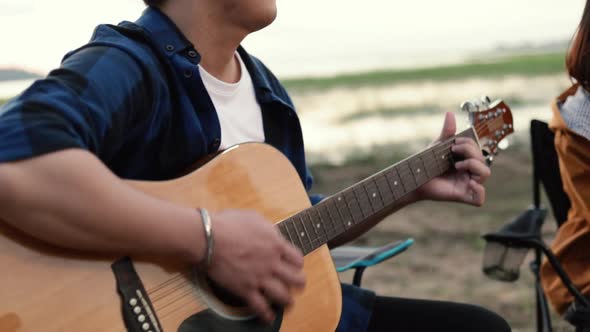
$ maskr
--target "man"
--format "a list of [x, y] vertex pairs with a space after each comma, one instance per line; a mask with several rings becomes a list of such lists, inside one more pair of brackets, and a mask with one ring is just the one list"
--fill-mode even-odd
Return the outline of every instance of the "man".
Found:
[[[98, 28], [89, 44], [67, 55], [61, 66], [6, 105], [0, 115], [0, 219], [39, 239], [65, 248], [122, 254], [150, 254], [204, 266], [210, 278], [240, 297], [266, 322], [273, 320], [271, 304], [290, 305], [290, 290], [304, 286], [302, 255], [282, 238], [275, 228], [253, 211], [222, 211], [211, 215], [213, 232], [205, 231], [206, 222], [197, 211], [158, 200], [128, 187], [120, 178], [160, 180], [175, 177], [204, 155], [243, 141], [264, 141], [276, 147], [290, 159], [308, 190], [312, 181], [305, 162], [301, 130], [289, 96], [269, 70], [238, 46], [247, 35], [270, 24], [276, 16], [275, 0], [156, 0], [144, 2], [150, 6], [137, 22]], [[427, 316], [418, 310], [432, 312], [434, 318], [448, 310], [457, 317], [452, 326], [483, 324], [509, 330], [501, 319], [486, 311], [453, 304], [457, 310], [441, 302], [411, 303], [376, 297], [365, 291], [345, 288], [345, 307], [339, 330], [384, 329], [394, 325], [414, 327]], [[458, 139], [453, 151], [466, 159], [456, 164], [456, 172], [432, 181], [415, 194], [392, 208], [392, 212], [419, 199], [451, 200], [481, 206], [485, 196], [483, 183], [490, 173], [476, 144], [471, 140]], [[389, 322], [395, 303], [414, 312], [415, 320]], [[345, 234], [331, 245], [345, 242], [368, 230], [368, 225]], [[447, 116], [441, 139], [455, 132], [454, 117]], [[361, 309], [347, 304], [358, 298]], [[207, 243], [210, 236], [214, 237], [214, 248]], [[466, 317], [457, 318], [459, 313], [467, 313]]]

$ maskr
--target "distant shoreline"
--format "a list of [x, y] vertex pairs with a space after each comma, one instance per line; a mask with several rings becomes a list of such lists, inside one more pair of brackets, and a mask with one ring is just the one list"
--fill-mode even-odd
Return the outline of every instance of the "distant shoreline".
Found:
[[21, 80], [42, 78], [42, 75], [32, 72], [19, 69], [7, 68], [0, 68], [0, 82], [5, 82]]
[[0, 100], [4, 99], [4, 101], [15, 96], [19, 94], [31, 85], [37, 78], [26, 78], [28, 79], [23, 79], [7, 81], [0, 81]]
[[[516, 55], [512, 54], [483, 59], [475, 58], [454, 64], [431, 66], [426, 66], [404, 69], [382, 69], [322, 76], [314, 76], [298, 78], [285, 78], [281, 80], [290, 93], [313, 93], [335, 88], [355, 88], [387, 85], [420, 81], [433, 81], [437, 82], [472, 78], [484, 79], [489, 78], [495, 78], [508, 75], [537, 76], [551, 74], [565, 73], [564, 56], [565, 52], [552, 51], [550, 52], [535, 52]], [[0, 69], [0, 98], [9, 98], [21, 92], [36, 79], [41, 78], [41, 75], [29, 72], [9, 69]], [[7, 79], [10, 77], [19, 77], [19, 79]]]
[[378, 86], [419, 81], [445, 81], [472, 78], [493, 78], [510, 75], [537, 76], [551, 74], [565, 73], [565, 52], [553, 51], [544, 53], [538, 52], [515, 55], [508, 55], [482, 59], [473, 59], [455, 64], [427, 67], [427, 66], [405, 69], [387, 69], [318, 77], [296, 78], [292, 79], [288, 78], [281, 79], [288, 91], [299, 93], [310, 93], [335, 88], [354, 88], [370, 86]]

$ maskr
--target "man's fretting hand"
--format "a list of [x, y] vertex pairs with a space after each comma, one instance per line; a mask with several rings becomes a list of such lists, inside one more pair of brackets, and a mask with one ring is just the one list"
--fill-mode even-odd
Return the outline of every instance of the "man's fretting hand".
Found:
[[[484, 183], [491, 174], [490, 168], [486, 165], [484, 157], [478, 145], [473, 139], [457, 137], [451, 149], [453, 153], [462, 157], [462, 161], [459, 161], [454, 164], [455, 169], [445, 174], [430, 181], [417, 190], [417, 199], [426, 199], [442, 201], [455, 201], [477, 206], [481, 206], [485, 200], [485, 192]], [[443, 141], [455, 135], [456, 127], [455, 116], [451, 113], [446, 113], [445, 120], [441, 134], [437, 142]]]

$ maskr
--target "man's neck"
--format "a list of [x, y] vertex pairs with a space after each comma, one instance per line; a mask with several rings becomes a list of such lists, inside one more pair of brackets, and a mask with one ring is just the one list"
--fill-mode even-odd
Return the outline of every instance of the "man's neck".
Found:
[[247, 36], [248, 32], [235, 26], [224, 20], [223, 13], [217, 9], [195, 4], [199, 1], [170, 1], [161, 9], [178, 27], [190, 42], [194, 44], [201, 57], [201, 61], [200, 65], [208, 72], [215, 77], [223, 81], [232, 83], [239, 81], [241, 75], [239, 63], [235, 56], [236, 50], [244, 38]]

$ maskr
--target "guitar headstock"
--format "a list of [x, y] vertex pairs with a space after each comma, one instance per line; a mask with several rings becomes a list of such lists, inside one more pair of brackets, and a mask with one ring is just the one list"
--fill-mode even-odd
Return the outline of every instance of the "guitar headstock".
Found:
[[481, 147], [487, 159], [488, 163], [492, 162], [494, 156], [498, 153], [498, 144], [507, 136], [514, 132], [512, 114], [510, 108], [501, 100], [497, 100], [491, 103], [489, 97], [483, 97], [481, 103], [465, 102], [460, 106], [462, 110], [469, 112], [469, 118], [471, 125], [476, 131]]

